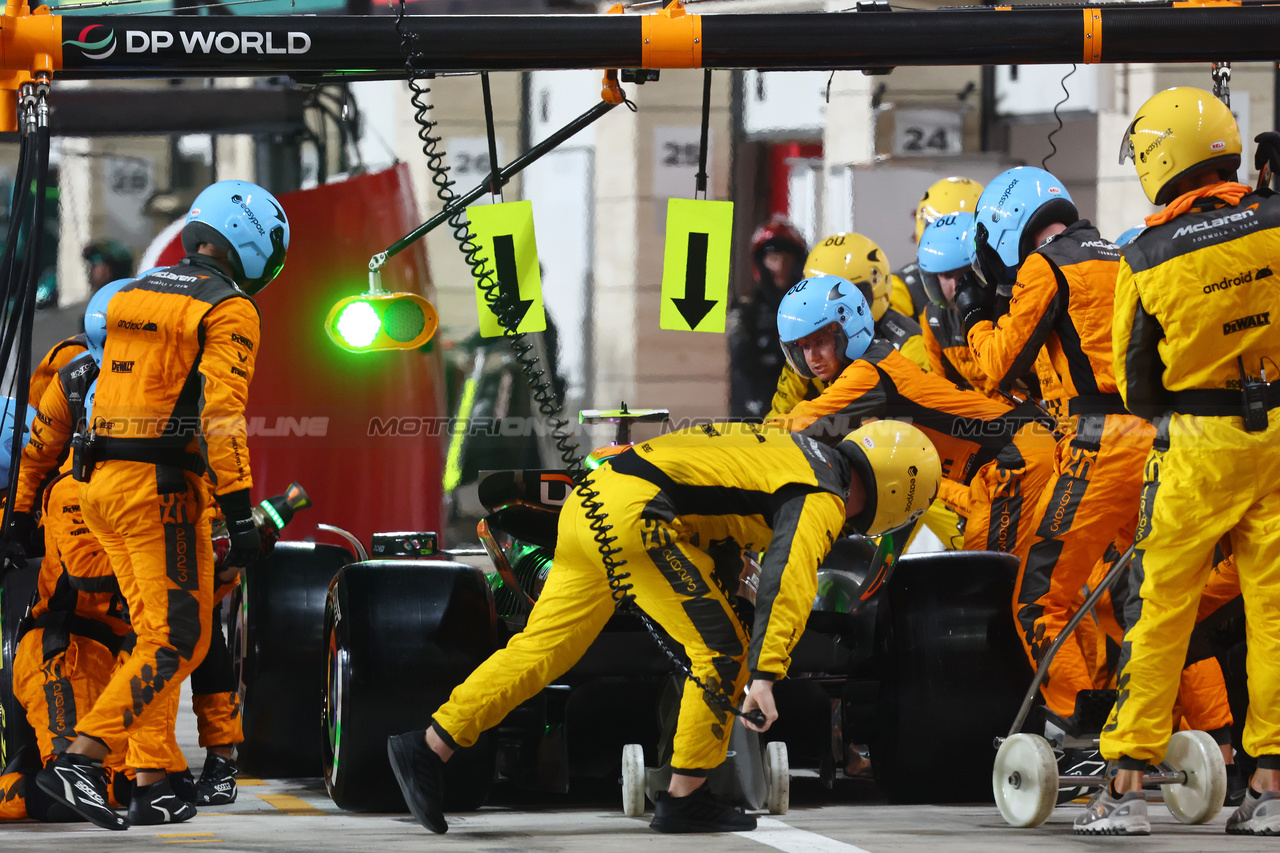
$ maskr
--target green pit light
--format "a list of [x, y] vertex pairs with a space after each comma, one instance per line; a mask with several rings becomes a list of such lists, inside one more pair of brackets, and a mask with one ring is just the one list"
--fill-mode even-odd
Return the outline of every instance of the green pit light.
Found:
[[339, 335], [348, 346], [356, 348], [364, 348], [372, 343], [381, 329], [381, 320], [376, 312], [368, 303], [357, 301], [349, 304], [342, 311], [336, 323], [336, 329]]

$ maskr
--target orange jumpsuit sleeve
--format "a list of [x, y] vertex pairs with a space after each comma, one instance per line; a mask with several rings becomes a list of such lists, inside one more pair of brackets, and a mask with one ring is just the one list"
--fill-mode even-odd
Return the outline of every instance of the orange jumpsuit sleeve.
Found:
[[1049, 337], [1063, 308], [1057, 277], [1051, 263], [1042, 255], [1033, 252], [1019, 269], [1017, 281], [1013, 287], [1008, 312], [994, 323], [982, 320], [968, 332], [968, 342], [974, 358], [987, 376], [999, 378], [999, 388], [1007, 390], [1033, 367], [1037, 356]]
[[817, 570], [845, 523], [845, 503], [836, 495], [822, 490], [797, 495], [784, 502], [774, 514], [772, 536], [762, 563], [747, 666], [753, 679], [776, 680], [785, 676], [790, 664], [790, 655], [803, 632], [817, 592]]
[[249, 488], [252, 484], [249, 460], [245, 411], [260, 338], [260, 321], [253, 302], [244, 298], [232, 298], [216, 304], [203, 318], [204, 345], [199, 365], [201, 385], [199, 401], [202, 432], [201, 447], [208, 466], [208, 476], [219, 496]]
[[59, 374], [55, 373], [41, 398], [28, 442], [22, 452], [14, 510], [18, 512], [31, 512], [39, 493], [50, 472], [57, 468], [75, 430], [71, 412]]
[[879, 372], [872, 363], [862, 359], [853, 361], [816, 399], [798, 402], [788, 416], [775, 419], [776, 423], [792, 431], [799, 431], [814, 438], [840, 438], [860, 425], [863, 419], [883, 417], [887, 400]]

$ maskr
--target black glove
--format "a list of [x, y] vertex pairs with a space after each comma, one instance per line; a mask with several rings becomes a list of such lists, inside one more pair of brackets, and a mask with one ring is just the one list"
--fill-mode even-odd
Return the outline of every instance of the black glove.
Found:
[[14, 511], [4, 537], [4, 557], [19, 564], [29, 558], [43, 556], [43, 536], [32, 513]]
[[1269, 131], [1257, 135], [1254, 140], [1257, 144], [1254, 160], [1256, 171], [1262, 171], [1264, 167], [1269, 165], [1273, 174], [1280, 168], [1280, 133]]
[[258, 560], [261, 555], [261, 538], [252, 514], [252, 506], [248, 489], [243, 489], [238, 491], [219, 496], [218, 501], [224, 515], [231, 542], [231, 546], [226, 558], [226, 567], [246, 568]]
[[973, 327], [978, 323], [985, 320], [994, 320], [994, 299], [996, 291], [994, 287], [982, 285], [973, 273], [966, 272], [957, 283], [954, 300], [963, 325], [966, 338]]

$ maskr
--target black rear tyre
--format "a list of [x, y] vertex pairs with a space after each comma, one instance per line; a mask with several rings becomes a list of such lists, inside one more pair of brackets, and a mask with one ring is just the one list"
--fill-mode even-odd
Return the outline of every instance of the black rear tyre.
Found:
[[884, 671], [871, 758], [877, 782], [892, 803], [990, 802], [995, 737], [1006, 734], [1029, 685], [1031, 674], [1015, 632], [1011, 605], [1018, 560], [1012, 556], [990, 552], [955, 552], [902, 558], [890, 583], [884, 627]]
[[23, 567], [10, 570], [0, 580], [0, 666], [0, 769], [24, 746], [36, 744], [35, 734], [28, 722], [23, 709], [14, 696], [12, 687], [13, 663], [17, 648], [20, 623], [34, 595], [37, 586], [40, 560], [32, 559]]
[[[425, 727], [450, 692], [497, 649], [496, 619], [492, 594], [482, 570], [465, 564], [439, 561], [382, 561], [349, 565], [332, 580], [325, 611], [328, 672], [324, 711], [324, 759], [326, 786], [334, 802], [344, 809], [360, 811], [406, 811], [406, 807], [387, 758], [386, 739], [391, 735]], [[483, 735], [474, 747], [457, 752], [446, 765], [447, 788], [446, 811], [474, 811], [485, 801], [494, 780], [495, 750], [491, 737]]]
[[243, 572], [241, 586], [233, 592], [228, 631], [239, 686], [244, 739], [238, 750], [238, 763], [243, 772], [262, 777], [315, 777], [324, 772], [321, 750], [326, 650], [324, 630], [324, 608], [329, 582], [342, 566], [352, 561], [351, 553], [339, 546], [302, 542], [279, 542], [271, 555]]

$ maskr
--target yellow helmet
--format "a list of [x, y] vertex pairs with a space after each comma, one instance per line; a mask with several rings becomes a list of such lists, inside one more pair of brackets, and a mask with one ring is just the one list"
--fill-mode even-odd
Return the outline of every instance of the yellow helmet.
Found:
[[1192, 87], [1175, 87], [1158, 93], [1143, 103], [1122, 139], [1119, 162], [1132, 159], [1146, 195], [1154, 204], [1165, 205], [1174, 199], [1174, 186], [1179, 179], [1200, 171], [1214, 169], [1233, 173], [1241, 163], [1242, 142], [1237, 124], [1229, 108], [1207, 91]]
[[955, 176], [937, 181], [929, 187], [921, 198], [916, 209], [915, 239], [918, 244], [927, 225], [941, 216], [958, 212], [975, 212], [978, 200], [984, 188], [982, 184], [965, 177]]
[[881, 535], [915, 520], [926, 510], [937, 494], [942, 475], [939, 455], [928, 437], [912, 424], [893, 420], [880, 420], [865, 424], [844, 438], [837, 447], [850, 461], [855, 476], [860, 476], [866, 488], [867, 501], [863, 511], [851, 519], [858, 530], [869, 536]]
[[804, 263], [803, 273], [805, 278], [821, 275], [836, 276], [850, 281], [861, 290], [871, 310], [873, 320], [878, 321], [889, 307], [891, 290], [890, 265], [882, 250], [875, 242], [860, 234], [852, 232], [839, 232], [824, 239], [810, 252]]

